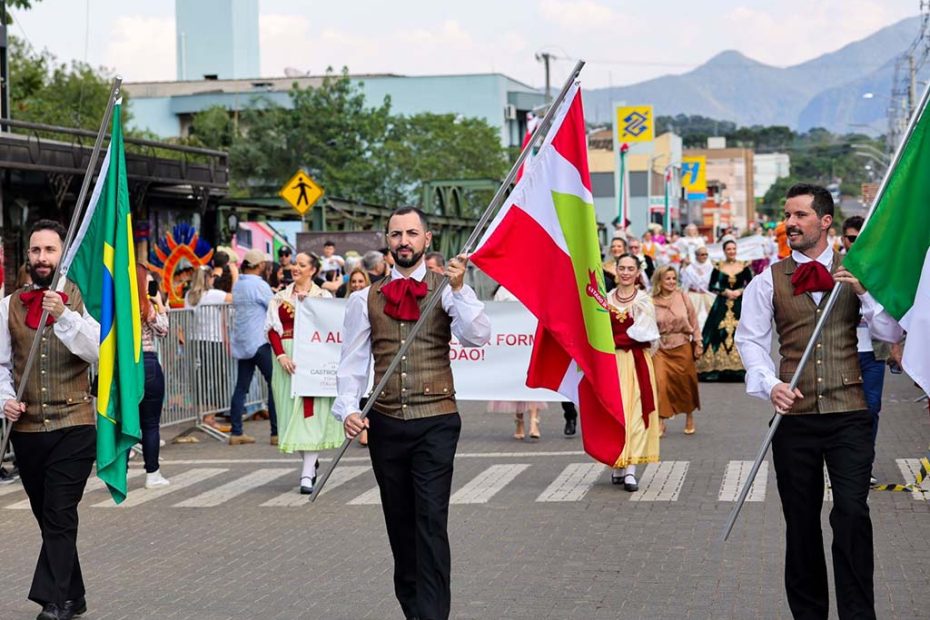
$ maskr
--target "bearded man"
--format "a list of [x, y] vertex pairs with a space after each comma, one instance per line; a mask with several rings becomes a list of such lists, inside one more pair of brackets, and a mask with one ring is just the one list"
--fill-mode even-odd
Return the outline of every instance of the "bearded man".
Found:
[[406, 618], [441, 620], [448, 618], [451, 604], [451, 560], [447, 526], [454, 458], [461, 426], [450, 364], [450, 341], [453, 334], [463, 346], [482, 346], [490, 340], [490, 323], [473, 290], [464, 284], [466, 256], [462, 255], [448, 261], [444, 269], [450, 285], [443, 290], [441, 302], [429, 313], [423, 326], [366, 419], [361, 419], [359, 403], [367, 387], [369, 363], [373, 355], [376, 385], [420, 316], [426, 297], [440, 285], [444, 276], [428, 270], [423, 257], [433, 238], [425, 214], [417, 208], [407, 207], [396, 210], [389, 219], [386, 232], [394, 264], [389, 277], [351, 295], [346, 308], [343, 345], [337, 373], [337, 398], [331, 412], [344, 422], [346, 436], [352, 438], [370, 426], [369, 448], [395, 564], [394, 591]]
[[[766, 269], [746, 286], [735, 340], [746, 371], [746, 393], [770, 401], [784, 416], [772, 440], [773, 461], [786, 525], [785, 585], [789, 606], [795, 618], [827, 618], [829, 610], [828, 581], [821, 528], [824, 481], [823, 468], [826, 463], [834, 500], [830, 518], [833, 534], [832, 552], [839, 618], [875, 618], [873, 583], [874, 562], [872, 527], [867, 500], [873, 456], [872, 419], [865, 398], [857, 348], [857, 329], [862, 315], [876, 337], [893, 343], [900, 339], [901, 328], [842, 265], [841, 257], [827, 241], [833, 221], [834, 200], [824, 187], [799, 183], [788, 189], [784, 209], [786, 234], [792, 255]], [[836, 282], [844, 284], [794, 390], [789, 384]], [[779, 338], [780, 368], [777, 373], [770, 353], [773, 320]]]

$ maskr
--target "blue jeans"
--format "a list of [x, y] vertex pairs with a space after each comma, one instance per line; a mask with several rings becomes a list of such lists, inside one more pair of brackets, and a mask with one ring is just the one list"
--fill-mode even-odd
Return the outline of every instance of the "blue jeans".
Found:
[[881, 360], [876, 360], [873, 351], [858, 353], [863, 382], [863, 388], [868, 409], [872, 416], [873, 424], [872, 440], [874, 446], [877, 435], [882, 398], [883, 386], [885, 375], [885, 362]]
[[151, 473], [159, 469], [160, 433], [159, 429], [165, 393], [165, 381], [163, 372], [156, 354], [152, 352], [144, 352], [145, 382], [144, 395], [139, 407], [143, 454], [146, 472]]
[[242, 420], [246, 398], [256, 366], [268, 384], [268, 406], [271, 429], [271, 435], [277, 435], [277, 427], [276, 410], [271, 391], [272, 369], [272, 360], [270, 344], [263, 344], [252, 358], [244, 359], [239, 359], [237, 365], [237, 381], [232, 397], [230, 414], [232, 430], [232, 435], [243, 435]]

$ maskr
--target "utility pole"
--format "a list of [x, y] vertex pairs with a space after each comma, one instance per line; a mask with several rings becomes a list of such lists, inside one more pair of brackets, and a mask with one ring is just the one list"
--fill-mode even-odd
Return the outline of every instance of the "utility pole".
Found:
[[550, 60], [554, 57], [549, 52], [542, 52], [535, 55], [536, 60], [544, 63], [545, 77], [545, 98], [548, 105], [551, 101], [551, 93], [550, 70]]
[[908, 55], [909, 71], [908, 100], [908, 118], [909, 120], [914, 113], [914, 109], [916, 101], [916, 70], [915, 55], [913, 51]]

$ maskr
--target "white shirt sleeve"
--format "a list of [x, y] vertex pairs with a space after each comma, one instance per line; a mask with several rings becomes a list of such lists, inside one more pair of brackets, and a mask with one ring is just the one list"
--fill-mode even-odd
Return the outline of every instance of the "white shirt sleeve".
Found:
[[80, 314], [70, 309], [66, 308], [63, 314], [54, 322], [53, 329], [55, 334], [68, 350], [90, 364], [97, 364], [99, 357], [100, 335], [100, 325], [87, 311], [85, 305], [84, 312]]
[[899, 343], [904, 337], [903, 329], [893, 317], [885, 311], [882, 305], [867, 292], [859, 297], [862, 315], [868, 324], [870, 333], [873, 338], [880, 341], [892, 343]]
[[746, 371], [746, 394], [768, 401], [773, 387], [781, 382], [777, 375], [771, 355], [773, 308], [773, 282], [770, 268], [766, 269], [763, 273], [752, 279], [745, 289], [742, 298], [741, 316], [735, 334], [735, 342]]
[[633, 325], [630, 326], [627, 333], [630, 338], [639, 342], [649, 342], [654, 352], [658, 346], [660, 334], [657, 326], [655, 308], [649, 297], [643, 294], [638, 296], [633, 305]]
[[336, 377], [337, 383], [337, 395], [332, 408], [332, 414], [343, 423], [350, 413], [360, 412], [359, 402], [367, 388], [371, 354], [371, 327], [368, 315], [368, 298], [369, 288], [350, 294], [346, 307], [343, 330], [343, 343]]
[[491, 328], [490, 321], [484, 311], [484, 304], [478, 300], [474, 290], [464, 284], [461, 290], [454, 292], [448, 286], [443, 290], [442, 303], [444, 309], [452, 319], [451, 329], [453, 334], [464, 347], [481, 347], [489, 342], [491, 334]]
[[[8, 400], [15, 399], [16, 393], [13, 378], [11, 339], [8, 320], [10, 297], [8, 296], [0, 302], [0, 406]], [[0, 417], [2, 417], [2, 412], [0, 412]]]

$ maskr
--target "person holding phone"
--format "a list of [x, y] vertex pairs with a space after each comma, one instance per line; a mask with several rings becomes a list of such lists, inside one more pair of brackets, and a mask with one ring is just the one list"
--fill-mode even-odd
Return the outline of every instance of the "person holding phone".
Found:
[[140, 264], [137, 268], [137, 282], [147, 282], [145, 287], [139, 286], [139, 299], [142, 328], [142, 345], [145, 374], [144, 394], [139, 406], [140, 426], [142, 434], [142, 445], [144, 464], [146, 472], [145, 488], [149, 489], [167, 486], [170, 482], [160, 473], [159, 464], [160, 438], [160, 424], [165, 394], [165, 377], [156, 352], [155, 339], [168, 336], [168, 319], [157, 285], [147, 268]]

